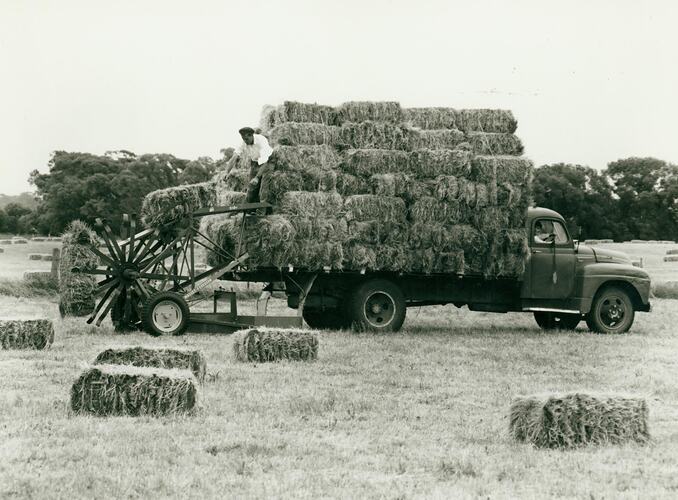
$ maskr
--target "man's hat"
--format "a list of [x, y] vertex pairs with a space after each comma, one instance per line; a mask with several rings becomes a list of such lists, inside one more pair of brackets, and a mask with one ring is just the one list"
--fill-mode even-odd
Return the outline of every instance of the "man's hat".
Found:
[[253, 128], [249, 127], [244, 127], [238, 130], [241, 135], [248, 134], [254, 134], [255, 132]]

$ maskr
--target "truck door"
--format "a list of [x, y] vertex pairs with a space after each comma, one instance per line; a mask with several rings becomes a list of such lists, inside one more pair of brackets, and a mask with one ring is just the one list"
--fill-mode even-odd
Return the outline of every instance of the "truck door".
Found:
[[576, 264], [576, 258], [574, 250], [574, 244], [562, 222], [556, 219], [544, 218], [537, 218], [532, 223], [530, 234], [531, 255], [530, 264], [530, 298], [539, 299], [557, 299], [570, 297], [573, 292]]

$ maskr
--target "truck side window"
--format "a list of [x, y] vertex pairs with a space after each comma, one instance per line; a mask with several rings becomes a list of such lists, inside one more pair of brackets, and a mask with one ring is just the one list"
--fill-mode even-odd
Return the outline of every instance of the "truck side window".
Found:
[[540, 244], [551, 244], [550, 236], [555, 234], [555, 244], [566, 244], [569, 240], [566, 230], [560, 222], [546, 219], [541, 219], [536, 221], [534, 228], [534, 242]]

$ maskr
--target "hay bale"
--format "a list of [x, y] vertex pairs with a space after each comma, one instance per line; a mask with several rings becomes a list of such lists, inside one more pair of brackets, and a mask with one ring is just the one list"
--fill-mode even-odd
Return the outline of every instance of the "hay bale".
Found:
[[441, 149], [456, 149], [465, 139], [464, 134], [457, 130], [442, 129], [440, 130], [414, 130], [410, 132], [408, 146], [410, 150], [423, 149], [428, 149], [432, 150]]
[[37, 260], [41, 260], [41, 254], [28, 254], [28, 259], [31, 260], [35, 261]]
[[4, 253], [4, 249], [2, 248], [0, 248], [0, 253]]
[[370, 182], [372, 193], [379, 196], [396, 197], [403, 198], [408, 205], [421, 197], [430, 196], [435, 192], [435, 181], [431, 180], [418, 181], [409, 175], [395, 173], [397, 174], [380, 174], [374, 175], [370, 178]]
[[370, 245], [390, 245], [406, 243], [409, 239], [410, 233], [408, 225], [402, 221], [386, 221], [379, 219], [378, 220], [356, 221], [355, 220], [348, 223], [347, 233], [346, 241]]
[[9, 245], [13, 244], [13, 243], [11, 239], [3, 239], [1, 240], [0, 241], [0, 245]]
[[316, 123], [300, 123], [288, 122], [277, 125], [269, 131], [269, 136], [273, 145], [287, 145], [291, 146], [308, 145], [333, 145], [341, 143], [341, 129], [335, 126]]
[[339, 194], [343, 196], [348, 196], [360, 194], [372, 194], [372, 189], [368, 180], [364, 178], [349, 174], [338, 172], [337, 175], [337, 180], [336, 189]]
[[213, 203], [217, 206], [223, 207], [228, 206], [228, 207], [242, 204], [246, 202], [247, 193], [239, 191], [220, 190], [215, 193], [215, 197]]
[[304, 103], [292, 101], [285, 101], [281, 106], [265, 106], [262, 112], [260, 124], [263, 133], [265, 134], [278, 125], [288, 122], [295, 122], [318, 123], [328, 125], [335, 125], [337, 121], [336, 111], [333, 107], [314, 103]]
[[284, 360], [316, 360], [318, 351], [318, 338], [316, 333], [312, 331], [293, 329], [281, 329], [256, 327], [239, 331], [233, 334], [233, 350], [236, 361], [265, 362]]
[[28, 244], [28, 240], [21, 238], [13, 238], [12, 240], [12, 244]]
[[464, 218], [464, 212], [461, 205], [457, 202], [449, 201], [440, 201], [433, 197], [423, 197], [413, 203], [409, 208], [409, 219], [414, 223], [420, 222], [423, 223], [431, 223], [436, 222], [450, 224], [459, 224]]
[[250, 180], [250, 175], [249, 168], [234, 168], [229, 171], [224, 170], [217, 173], [212, 180], [215, 185], [215, 191], [218, 198], [218, 196], [220, 191], [239, 191], [243, 192], [247, 191], [248, 184]]
[[46, 238], [44, 237], [35, 237], [31, 238], [31, 241], [40, 242], [42, 242], [46, 241]]
[[206, 253], [206, 260], [208, 265], [215, 267], [224, 263], [232, 261], [236, 253], [241, 219], [238, 217], [233, 217], [229, 214], [220, 214], [201, 218], [200, 222], [199, 231], [221, 247], [220, 251], [208, 250]]
[[75, 414], [90, 414], [100, 416], [139, 416], [144, 415], [161, 416], [192, 413], [197, 404], [198, 394], [198, 382], [189, 370], [177, 370], [119, 365], [98, 365], [85, 369], [71, 388], [70, 407]]
[[216, 191], [214, 182], [206, 182], [197, 184], [173, 187], [154, 191], [146, 195], [143, 201], [141, 211], [143, 223], [150, 227], [157, 227], [176, 222], [182, 218], [186, 217], [196, 210], [213, 207], [216, 202]]
[[666, 255], [678, 255], [678, 249], [670, 249], [666, 251]]
[[206, 371], [206, 359], [200, 350], [184, 350], [160, 348], [146, 348], [138, 346], [124, 349], [108, 349], [99, 353], [93, 363], [95, 365], [128, 365], [140, 367], [148, 367], [168, 369], [183, 369], [190, 370], [199, 382], [204, 382]]
[[341, 141], [346, 144], [356, 149], [408, 150], [411, 149], [414, 140], [415, 142], [416, 132], [401, 125], [383, 122], [366, 121], [359, 123], [346, 123], [341, 126]]
[[604, 395], [596, 396], [580, 393], [562, 395], [520, 396], [515, 398], [510, 406], [509, 425], [510, 435], [517, 441], [530, 443], [541, 448], [573, 448], [587, 445], [620, 444], [631, 442], [643, 444], [650, 442], [647, 402], [641, 398]]
[[343, 212], [343, 201], [341, 195], [335, 192], [314, 192], [292, 191], [283, 194], [280, 204], [280, 212], [292, 216], [330, 218], [335, 217]]
[[664, 263], [665, 262], [678, 262], [678, 255], [668, 255], [663, 258]]
[[340, 156], [335, 148], [325, 144], [313, 146], [277, 146], [268, 162], [274, 164], [277, 171], [293, 171], [303, 173], [310, 169], [333, 169], [337, 168], [341, 160]]
[[397, 123], [403, 122], [403, 112], [398, 102], [351, 101], [341, 104], [337, 109], [337, 116], [339, 124], [350, 122], [363, 122], [367, 121]]
[[409, 154], [409, 172], [416, 177], [421, 178], [434, 178], [443, 175], [447, 175], [467, 177], [471, 172], [471, 156], [470, 152], [462, 150], [446, 149], [419, 149]]
[[466, 139], [470, 144], [473, 152], [477, 155], [491, 155], [495, 156], [508, 155], [521, 155], [524, 150], [522, 143], [518, 137], [512, 134], [500, 133], [471, 132], [467, 134]]
[[54, 258], [53, 254], [39, 254], [40, 256], [40, 260], [50, 262], [54, 260]]
[[99, 263], [98, 257], [90, 250], [91, 246], [97, 247], [101, 244], [95, 233], [83, 222], [76, 220], [69, 225], [63, 235], [63, 243], [59, 265], [59, 293], [60, 297], [59, 308], [62, 315], [84, 316], [89, 314], [93, 311], [95, 304], [94, 296], [97, 286], [97, 281], [94, 276], [72, 272], [72, 268], [87, 269], [95, 269]]
[[529, 252], [529, 247], [526, 229], [516, 229], [508, 230], [504, 229], [489, 234], [488, 238], [489, 242], [489, 250], [483, 272], [486, 276], [513, 277], [520, 276], [524, 273], [527, 259]]
[[53, 342], [54, 338], [54, 330], [52, 322], [46, 319], [39, 319], [37, 320], [8, 320], [0, 321], [0, 343], [3, 349], [36, 349], [40, 350], [50, 346]]
[[407, 108], [403, 110], [404, 118], [411, 126], [424, 129], [453, 129], [458, 128], [456, 125], [457, 111], [451, 108], [435, 107], [430, 107], [426, 108]]
[[25, 284], [34, 289], [38, 289], [42, 291], [51, 290], [58, 290], [59, 285], [57, 276], [53, 275], [51, 271], [28, 271], [23, 273], [23, 279]]
[[375, 174], [394, 173], [402, 172], [406, 174], [409, 170], [410, 159], [407, 152], [398, 150], [380, 149], [353, 149], [347, 151], [341, 164], [341, 167], [343, 171], [356, 176], [369, 177]]
[[347, 221], [359, 221], [378, 220], [383, 223], [396, 222], [406, 222], [407, 210], [405, 203], [401, 198], [372, 195], [355, 195], [346, 197], [343, 205]]
[[517, 126], [517, 122], [510, 110], [492, 109], [464, 109], [458, 110], [455, 122], [457, 128], [465, 132], [479, 132], [494, 133], [513, 134], [516, 130]]

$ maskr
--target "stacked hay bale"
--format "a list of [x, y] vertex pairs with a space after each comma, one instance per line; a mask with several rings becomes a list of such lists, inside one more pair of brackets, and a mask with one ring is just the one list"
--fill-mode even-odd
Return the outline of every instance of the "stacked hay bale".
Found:
[[72, 386], [70, 404], [72, 411], [77, 414], [91, 414], [101, 416], [111, 416], [115, 415], [136, 416], [145, 415], [160, 416], [192, 413], [196, 405], [198, 396], [198, 384], [192, 373], [187, 370], [168, 369], [115, 365], [99, 365], [85, 369]]
[[36, 349], [40, 350], [49, 347], [53, 343], [54, 337], [54, 330], [52, 322], [46, 319], [40, 319], [38, 320], [8, 320], [0, 321], [0, 344], [3, 349]]
[[77, 220], [71, 223], [62, 237], [63, 243], [59, 265], [59, 293], [60, 297], [59, 310], [62, 315], [84, 316], [90, 314], [95, 308], [95, 293], [97, 286], [97, 280], [91, 275], [73, 272], [73, 267], [82, 270], [96, 268], [99, 262], [97, 257], [90, 249], [91, 245], [98, 246], [98, 239], [94, 231], [81, 221]]
[[650, 438], [648, 423], [648, 409], [646, 401], [640, 398], [574, 393], [575, 394], [535, 396], [520, 396], [514, 399], [511, 405], [509, 419], [509, 431], [513, 438], [520, 442], [528, 442], [538, 447], [551, 448], [571, 448], [585, 445], [620, 444], [628, 442], [647, 443]]
[[[351, 102], [335, 107], [286, 101], [282, 106], [265, 108], [260, 126], [275, 148], [269, 161], [276, 169], [262, 180], [260, 199], [274, 205], [274, 216], [247, 220], [244, 245], [250, 256], [249, 266], [257, 267], [394, 271], [515, 276], [522, 274], [527, 256], [526, 213], [531, 200], [532, 163], [522, 155], [523, 145], [514, 134], [517, 124], [511, 112], [500, 110], [458, 110], [447, 108], [424, 108], [404, 109], [396, 102]], [[228, 200], [242, 199], [248, 180], [247, 167], [239, 167], [215, 177], [215, 197]], [[203, 229], [231, 254], [238, 239], [238, 217], [211, 217]], [[211, 265], [224, 260], [224, 256], [210, 255]]]
[[121, 349], [108, 349], [98, 354], [93, 364], [96, 365], [106, 364], [127, 365], [145, 367], [150, 367], [168, 369], [181, 369], [190, 370], [194, 375], [198, 381], [203, 382], [206, 374], [206, 361], [202, 352], [195, 350], [161, 349], [159, 348], [155, 349], [139, 347], [132, 347]]

